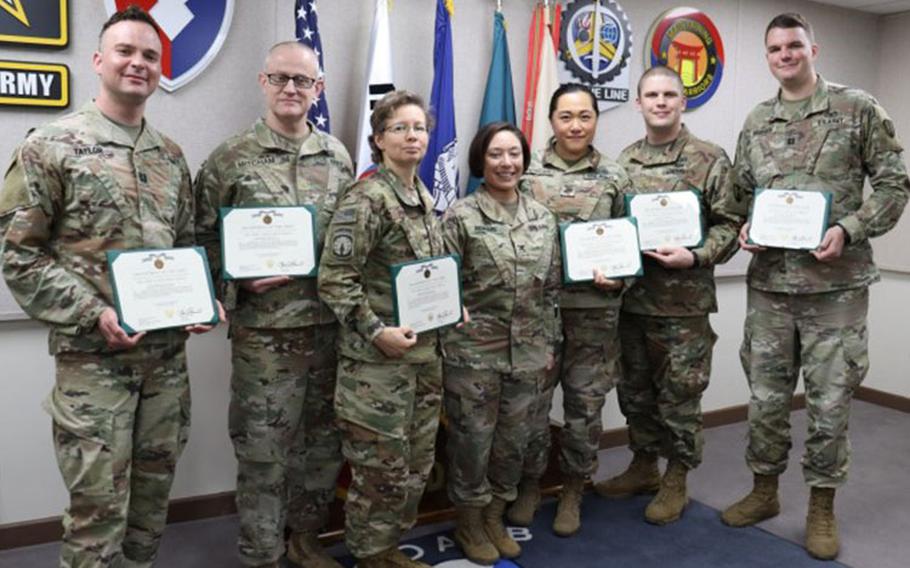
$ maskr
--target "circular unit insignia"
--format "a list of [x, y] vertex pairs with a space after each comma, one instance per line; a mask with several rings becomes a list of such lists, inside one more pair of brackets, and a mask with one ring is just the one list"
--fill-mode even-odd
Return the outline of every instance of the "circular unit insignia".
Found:
[[711, 99], [721, 82], [725, 59], [722, 39], [715, 25], [705, 13], [693, 8], [681, 7], [666, 11], [656, 19], [649, 32], [646, 44], [648, 48], [645, 52], [645, 69], [658, 65], [665, 65], [677, 71], [682, 79], [687, 100], [686, 110], [691, 110], [699, 107]]

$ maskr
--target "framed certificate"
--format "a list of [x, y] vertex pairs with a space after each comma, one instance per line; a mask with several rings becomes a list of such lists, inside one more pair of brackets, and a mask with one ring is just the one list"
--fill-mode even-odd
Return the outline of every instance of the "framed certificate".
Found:
[[391, 269], [393, 302], [396, 326], [409, 326], [417, 333], [455, 324], [463, 320], [462, 307], [462, 293], [460, 271], [460, 259], [453, 255], [448, 255], [393, 265]]
[[704, 239], [702, 226], [701, 199], [700, 192], [693, 190], [672, 192], [624, 195], [626, 211], [637, 220], [641, 251], [654, 250], [662, 246], [670, 246], [690, 248], [700, 247]]
[[208, 263], [204, 249], [200, 247], [126, 251], [110, 251], [106, 252], [110, 278], [114, 294], [115, 306], [122, 328], [129, 333], [199, 324], [214, 324], [218, 322], [218, 313]]
[[827, 228], [832, 196], [830, 192], [775, 189], [760, 189], [756, 189], [749, 219], [749, 243], [769, 247], [802, 250], [811, 250], [818, 247]]
[[244, 278], [259, 278], [283, 275], [301, 277], [311, 277], [316, 275], [318, 264], [316, 241], [315, 207], [310, 206], [270, 207], [247, 207], [225, 208], [220, 209], [221, 227], [221, 241], [223, 276], [226, 280]]
[[637, 222], [633, 216], [614, 219], [580, 223], [563, 223], [560, 227], [560, 234], [563, 268], [563, 281], [569, 283], [592, 281], [594, 269], [599, 269], [607, 278], [616, 278], [630, 276], [638, 276], [643, 274]]

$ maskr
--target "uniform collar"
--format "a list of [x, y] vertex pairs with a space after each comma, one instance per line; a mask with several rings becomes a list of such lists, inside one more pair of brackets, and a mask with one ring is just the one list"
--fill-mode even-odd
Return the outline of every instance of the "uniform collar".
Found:
[[494, 222], [511, 226], [519, 226], [527, 221], [527, 214], [526, 203], [528, 198], [520, 190], [518, 193], [518, 207], [514, 217], [492, 196], [486, 186], [483, 183], [475, 192], [476, 197], [479, 209], [485, 216]]
[[684, 123], [677, 138], [670, 143], [658, 146], [653, 146], [647, 142], [647, 138], [643, 138], [634, 144], [631, 152], [629, 156], [630, 161], [636, 162], [648, 166], [653, 166], [676, 163], [690, 138], [690, 133]]
[[276, 132], [267, 125], [264, 119], [259, 118], [253, 126], [254, 135], [258, 144], [264, 148], [274, 150], [301, 155], [313, 155], [329, 151], [325, 135], [317, 129], [312, 122], [306, 121], [312, 131], [300, 145], [292, 140]]
[[98, 143], [113, 143], [118, 145], [132, 148], [136, 151], [142, 151], [165, 146], [162, 136], [148, 124], [148, 121], [143, 118], [143, 126], [139, 138], [134, 142], [121, 127], [104, 115], [97, 106], [94, 100], [84, 104], [79, 111], [90, 119], [93, 133]]
[[[795, 118], [796, 120], [800, 120], [813, 114], [826, 111], [830, 108], [828, 85], [821, 75], [817, 75], [817, 81], [816, 88], [811, 97], [808, 106], [801, 110]], [[771, 115], [769, 117], [769, 122], [780, 121], [786, 122], [791, 120], [792, 111], [787, 110], [781, 100], [781, 90], [779, 89], [777, 96], [774, 101]]]
[[581, 171], [596, 170], [601, 160], [601, 155], [594, 147], [589, 145], [589, 152], [581, 159], [571, 164], [567, 163], [563, 158], [559, 156], [555, 149], [556, 138], [552, 136], [543, 152], [541, 162], [544, 167], [553, 168], [566, 173], [573, 173]]
[[414, 180], [414, 185], [417, 195], [416, 200], [413, 194], [393, 171], [383, 165], [379, 165], [376, 175], [383, 179], [387, 184], [391, 186], [397, 197], [403, 204], [413, 207], [421, 206], [426, 211], [433, 210], [433, 201], [419, 177], [415, 173]]

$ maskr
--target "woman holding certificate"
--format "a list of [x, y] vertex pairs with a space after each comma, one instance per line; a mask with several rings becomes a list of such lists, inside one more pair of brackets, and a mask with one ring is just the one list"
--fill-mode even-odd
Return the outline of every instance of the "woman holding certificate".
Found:
[[470, 173], [485, 180], [476, 192], [455, 203], [444, 217], [443, 226], [447, 249], [461, 258], [464, 303], [472, 319], [461, 328], [449, 329], [445, 337], [445, 404], [448, 426], [449, 495], [458, 512], [455, 539], [471, 561], [492, 565], [499, 557], [514, 558], [522, 551], [505, 529], [502, 518], [507, 504], [516, 498], [528, 430], [527, 416], [545, 381], [546, 370], [554, 365], [554, 346], [560, 335], [556, 303], [560, 277], [556, 219], [547, 209], [518, 190], [519, 181], [530, 160], [528, 145], [520, 131], [512, 125], [501, 121], [482, 127], [472, 142], [469, 154]]
[[444, 255], [441, 227], [433, 209], [433, 200], [415, 172], [428, 147], [429, 114], [421, 97], [402, 90], [385, 94], [375, 107], [370, 118], [372, 159], [379, 166], [375, 174], [354, 184], [341, 199], [329, 227], [318, 276], [319, 297], [334, 311], [340, 323], [335, 408], [342, 436], [342, 451], [351, 467], [352, 479], [346, 504], [346, 543], [361, 568], [390, 565], [424, 567], [428, 565], [408, 559], [396, 546], [401, 534], [415, 524], [419, 502], [434, 461], [434, 445], [442, 396], [442, 365], [437, 331], [416, 333], [409, 326], [396, 326], [391, 271], [394, 265]]

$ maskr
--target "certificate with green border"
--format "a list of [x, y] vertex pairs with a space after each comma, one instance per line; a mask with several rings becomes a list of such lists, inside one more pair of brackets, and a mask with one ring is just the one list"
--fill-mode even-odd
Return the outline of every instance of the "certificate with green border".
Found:
[[268, 206], [220, 208], [222, 271], [223, 279], [258, 278], [277, 276], [312, 277], [316, 275], [318, 267], [316, 224], [316, 208], [308, 205], [296, 206]]
[[106, 252], [110, 279], [114, 294], [115, 306], [122, 329], [131, 334], [143, 331], [179, 327], [196, 324], [216, 324], [219, 320], [217, 307], [206, 253], [202, 247], [168, 249], [116, 250]]
[[831, 192], [781, 189], [773, 189], [757, 188], [755, 192], [749, 216], [749, 243], [770, 248], [780, 248], [798, 250], [814, 250], [819, 246], [827, 229], [832, 197]]
[[446, 255], [397, 264], [391, 266], [393, 304], [396, 326], [406, 326], [418, 333], [460, 323], [463, 319], [461, 278], [460, 273], [460, 258], [456, 255]]
[[615, 219], [578, 223], [561, 223], [560, 228], [560, 241], [562, 256], [564, 284], [593, 281], [594, 269], [598, 269], [608, 278], [618, 278], [632, 276], [639, 276], [643, 273], [637, 221], [634, 217], [624, 217]]
[[634, 194], [628, 194], [624, 196], [626, 212], [637, 219], [641, 251], [655, 250], [662, 246], [693, 248], [701, 246], [704, 241], [701, 206], [702, 194], [696, 190]]

